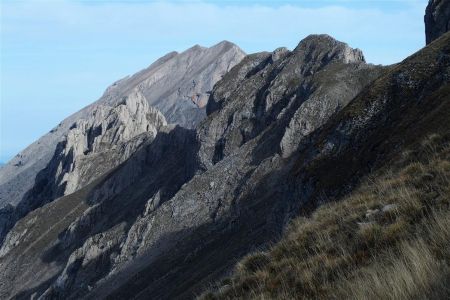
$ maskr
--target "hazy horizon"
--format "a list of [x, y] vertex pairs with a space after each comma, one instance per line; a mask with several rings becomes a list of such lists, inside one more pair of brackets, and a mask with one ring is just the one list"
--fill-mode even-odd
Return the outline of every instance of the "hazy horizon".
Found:
[[301, 39], [310, 34], [326, 33], [363, 51], [368, 62], [378, 64], [391, 64], [400, 61], [425, 46], [423, 15], [427, 0], [361, 1], [221, 1], [1, 1], [1, 63], [0, 162], [5, 163], [20, 151], [46, 133], [66, 117], [98, 99], [106, 88], [115, 81], [145, 68], [158, 58], [171, 51], [181, 52], [196, 44], [208, 47], [226, 39], [236, 44], [248, 53], [273, 50], [284, 45], [292, 50]]

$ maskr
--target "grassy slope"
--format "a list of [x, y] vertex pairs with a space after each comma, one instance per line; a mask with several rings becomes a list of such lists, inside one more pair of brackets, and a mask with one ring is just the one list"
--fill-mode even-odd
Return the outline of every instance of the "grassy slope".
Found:
[[320, 206], [309, 218], [298, 218], [291, 224], [282, 240], [267, 251], [249, 255], [237, 264], [234, 274], [220, 284], [218, 290], [202, 295], [203, 299], [248, 299], [299, 298], [412, 299], [448, 299], [450, 292], [448, 284], [450, 280], [450, 209], [450, 137], [431, 136], [413, 151], [404, 152], [395, 163], [372, 174], [351, 194], [341, 201]]

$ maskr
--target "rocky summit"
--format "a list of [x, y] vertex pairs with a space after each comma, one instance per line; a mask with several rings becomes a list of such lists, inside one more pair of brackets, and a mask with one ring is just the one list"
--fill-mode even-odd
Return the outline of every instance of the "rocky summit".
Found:
[[[206, 299], [291, 298], [331, 298], [346, 294], [335, 285], [319, 285], [335, 277], [325, 269], [331, 266], [343, 274], [352, 274], [344, 281], [362, 277], [379, 252], [384, 257], [399, 250], [391, 245], [405, 237], [398, 232], [412, 232], [414, 220], [426, 215], [436, 203], [445, 209], [446, 184], [434, 185], [445, 181], [448, 165], [445, 142], [450, 136], [450, 32], [433, 35], [434, 42], [392, 67], [366, 63], [363, 52], [324, 34], [307, 36], [292, 50], [282, 47], [272, 51], [246, 55], [235, 45], [225, 41], [210, 48], [196, 46], [180, 54], [170, 53], [139, 73], [114, 83], [100, 100], [65, 120], [51, 132], [25, 150], [0, 170], [2, 203], [0, 211], [0, 299], [191, 299], [198, 296]], [[432, 202], [407, 207], [411, 219], [403, 220], [396, 194], [379, 192], [386, 185], [401, 186], [397, 181], [422, 172], [426, 168], [410, 158], [438, 151], [441, 173], [427, 171], [419, 180], [427, 183], [421, 192]], [[347, 196], [368, 186], [360, 184], [365, 177], [372, 186], [380, 171], [390, 179], [374, 189], [383, 205], [375, 207], [362, 198], [352, 199], [364, 208], [364, 213], [344, 209], [332, 211], [328, 203], [339, 203], [348, 208]], [[437, 25], [449, 20], [444, 11], [448, 1], [430, 1], [427, 11]], [[345, 258], [327, 259], [346, 247], [355, 253]], [[441, 253], [438, 270], [448, 270], [447, 257]], [[299, 228], [297, 237], [282, 237], [287, 228]], [[403, 194], [421, 185], [415, 181], [401, 189]], [[319, 247], [323, 241], [342, 246], [338, 249]], [[247, 255], [270, 247], [269, 253]], [[299, 273], [294, 272], [304, 262], [308, 266]], [[407, 161], [407, 172], [396, 166]], [[422, 142], [434, 135], [432, 146]], [[286, 289], [301, 291], [292, 297]], [[31, 179], [31, 183], [15, 188], [20, 183]], [[385, 238], [385, 227], [394, 238]], [[363, 228], [353, 237], [353, 228]], [[286, 255], [286, 249], [298, 249]], [[338, 294], [328, 294], [334, 287]], [[316, 210], [328, 213], [317, 216]], [[318, 224], [327, 229], [321, 232]]]

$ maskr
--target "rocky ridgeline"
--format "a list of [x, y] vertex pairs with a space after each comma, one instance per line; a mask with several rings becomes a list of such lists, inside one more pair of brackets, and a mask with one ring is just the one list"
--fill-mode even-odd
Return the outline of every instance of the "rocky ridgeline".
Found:
[[214, 84], [231, 68], [242, 59], [245, 53], [234, 44], [224, 41], [210, 48], [195, 46], [181, 53], [172, 52], [159, 59], [148, 68], [116, 82], [106, 89], [105, 93], [99, 100], [64, 120], [59, 125], [19, 154], [0, 170], [0, 245], [16, 221], [31, 211], [57, 198], [74, 192], [101, 177], [123, 162], [146, 141], [152, 141], [160, 127], [167, 124], [166, 116], [170, 123], [179, 124], [187, 128], [195, 127], [206, 115], [204, 105]]
[[52, 130], [18, 154], [6, 165], [0, 169], [0, 208], [8, 204], [15, 206], [21, 201], [27, 191], [33, 188], [36, 175], [50, 163], [57, 145], [65, 139], [73, 124], [79, 120], [89, 118], [95, 110], [101, 109], [114, 108], [122, 103], [124, 98], [130, 97], [134, 93], [138, 93], [146, 99], [149, 105], [159, 110], [165, 117], [168, 123], [178, 124], [186, 128], [194, 128], [206, 116], [204, 106], [215, 83], [245, 56], [244, 52], [234, 44], [225, 41], [209, 48], [195, 46], [181, 53], [172, 52], [159, 59], [147, 68], [131, 76], [126, 77], [109, 86], [100, 99], [64, 120]]
[[[165, 118], [158, 110], [149, 106], [143, 95], [135, 91], [128, 96], [123, 98], [121, 103], [115, 107], [98, 105], [86, 118], [76, 121], [70, 128], [65, 139], [58, 144], [53, 157], [47, 167], [38, 173], [33, 188], [28, 191], [16, 207], [8, 206], [1, 209], [2, 213], [0, 217], [0, 242], [4, 239], [5, 235], [16, 220], [24, 216], [29, 212], [57, 198], [74, 192], [99, 178], [125, 161], [146, 141], [152, 141], [161, 127], [167, 125]], [[5, 243], [9, 247], [13, 238], [8, 237]]]
[[[141, 144], [145, 140], [155, 138], [159, 129], [167, 124], [165, 118], [158, 110], [149, 106], [145, 98], [140, 92], [136, 91], [123, 98], [123, 103], [115, 107], [111, 107], [99, 105], [92, 111], [91, 115], [74, 123], [67, 135], [66, 140], [61, 143], [54, 155], [51, 165], [45, 169], [42, 174], [38, 174], [36, 182], [37, 189], [42, 189], [40, 178], [55, 178], [55, 183], [46, 179], [46, 184], [53, 186], [54, 191], [50, 192], [51, 198], [55, 198], [72, 193], [96, 179], [107, 171], [112, 169], [127, 159]], [[30, 201], [34, 201], [39, 194], [38, 190], [31, 190], [29, 194]], [[104, 157], [99, 164], [95, 162]]]
[[281, 129], [277, 136], [278, 141], [273, 143], [272, 153], [281, 147], [281, 156], [288, 157], [300, 143], [301, 137], [312, 132], [325, 122], [329, 117], [342, 108], [367, 84], [381, 74], [382, 68], [366, 64], [362, 52], [336, 40], [326, 35], [312, 35], [303, 40], [293, 52], [280, 48], [271, 53], [260, 53], [248, 56], [218, 83], [214, 89], [207, 107], [207, 112], [215, 117], [207, 119], [198, 130], [201, 143], [200, 157], [205, 166], [217, 163], [248, 141], [256, 137], [268, 127], [276, 123]]

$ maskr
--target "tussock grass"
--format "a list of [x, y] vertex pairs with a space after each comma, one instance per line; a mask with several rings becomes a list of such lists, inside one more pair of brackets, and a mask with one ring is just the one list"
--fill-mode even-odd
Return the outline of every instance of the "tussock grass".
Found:
[[271, 247], [268, 251], [249, 254], [238, 263], [233, 274], [208, 292], [201, 295], [200, 299], [402, 299], [450, 299], [450, 139], [434, 135], [429, 137], [413, 151], [406, 151], [395, 162], [365, 179], [353, 193], [338, 202], [322, 205], [309, 217], [299, 217], [291, 223], [281, 241]]

